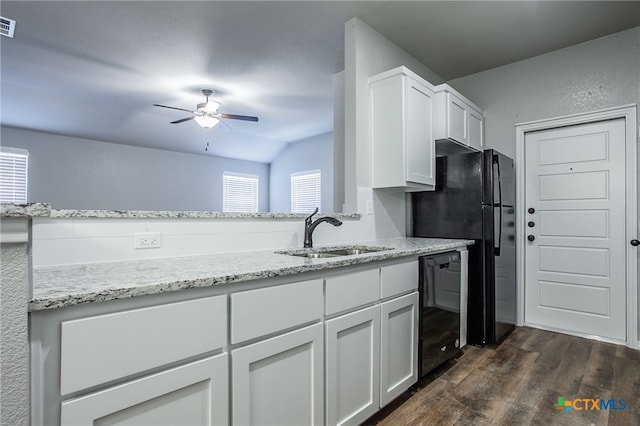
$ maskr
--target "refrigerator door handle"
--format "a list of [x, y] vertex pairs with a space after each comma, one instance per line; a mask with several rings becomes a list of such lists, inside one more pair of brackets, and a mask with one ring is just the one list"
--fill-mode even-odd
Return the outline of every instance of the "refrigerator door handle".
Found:
[[[503, 219], [502, 206], [502, 196], [501, 173], [500, 171], [499, 156], [494, 154], [492, 163], [493, 168], [494, 182], [494, 186], [496, 181], [497, 183], [498, 201], [497, 206], [499, 210], [499, 221], [497, 227], [498, 236], [496, 236], [495, 229], [494, 232], [494, 253], [496, 256], [500, 256], [502, 236]], [[497, 176], [497, 179], [494, 178]], [[495, 211], [495, 204], [494, 209]]]

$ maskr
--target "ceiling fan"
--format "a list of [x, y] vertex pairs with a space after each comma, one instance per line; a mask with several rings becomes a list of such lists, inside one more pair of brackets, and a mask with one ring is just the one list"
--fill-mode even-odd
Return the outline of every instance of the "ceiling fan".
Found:
[[158, 104], [153, 104], [154, 106], [179, 110], [188, 112], [194, 114], [194, 116], [173, 121], [169, 124], [177, 124], [191, 120], [195, 120], [202, 128], [210, 128], [214, 127], [221, 122], [221, 119], [231, 119], [256, 122], [258, 121], [258, 117], [242, 115], [219, 113], [218, 109], [221, 105], [220, 103], [209, 99], [213, 91], [209, 89], [203, 89], [202, 92], [206, 99], [204, 103], [197, 104], [196, 109], [192, 110]]

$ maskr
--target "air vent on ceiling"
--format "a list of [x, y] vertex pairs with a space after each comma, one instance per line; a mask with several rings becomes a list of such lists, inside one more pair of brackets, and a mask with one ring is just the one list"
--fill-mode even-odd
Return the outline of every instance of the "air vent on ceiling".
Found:
[[13, 38], [14, 34], [15, 27], [16, 21], [0, 16], [0, 34], [4, 36], [7, 36]]

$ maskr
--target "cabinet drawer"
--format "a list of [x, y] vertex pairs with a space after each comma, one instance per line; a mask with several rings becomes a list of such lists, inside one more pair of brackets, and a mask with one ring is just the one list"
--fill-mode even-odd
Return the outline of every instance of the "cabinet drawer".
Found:
[[326, 278], [326, 301], [325, 314], [330, 315], [353, 308], [355, 308], [378, 300], [380, 293], [380, 276], [379, 267], [374, 269], [332, 276]]
[[417, 289], [418, 287], [418, 259], [410, 261], [382, 267], [380, 276], [381, 284], [381, 297], [382, 299], [406, 292]]
[[228, 355], [224, 353], [213, 357], [184, 365], [74, 399], [62, 402], [61, 407], [61, 425], [123, 425], [127, 424], [150, 425], [221, 425], [228, 424]]
[[238, 343], [320, 319], [323, 314], [323, 283], [321, 279], [235, 293], [231, 294], [231, 343]]
[[227, 309], [225, 296], [212, 297], [157, 306], [62, 322], [61, 327], [61, 394], [64, 395], [193, 356], [218, 349], [226, 345]]

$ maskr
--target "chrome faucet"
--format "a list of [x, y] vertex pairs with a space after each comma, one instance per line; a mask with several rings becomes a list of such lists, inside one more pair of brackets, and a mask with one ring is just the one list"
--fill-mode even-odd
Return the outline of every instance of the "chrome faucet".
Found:
[[341, 221], [335, 218], [327, 216], [319, 218], [312, 222], [312, 217], [320, 210], [316, 207], [315, 211], [309, 216], [305, 220], [305, 225], [304, 248], [311, 248], [313, 245], [312, 236], [313, 232], [318, 225], [323, 222], [328, 222], [334, 226], [338, 226], [343, 225]]

